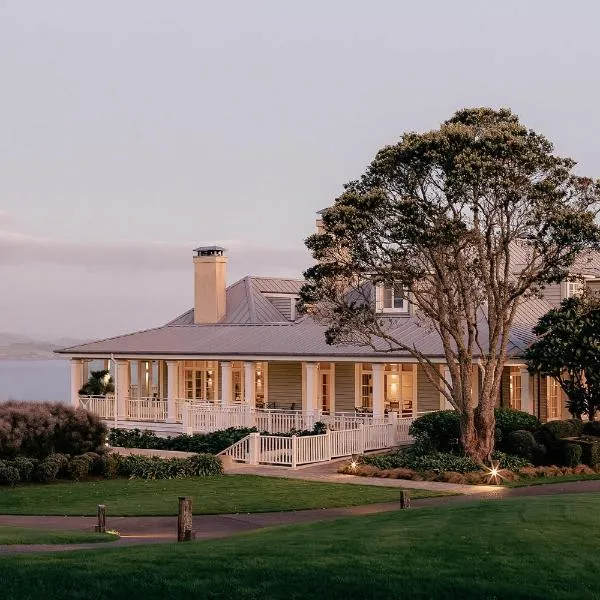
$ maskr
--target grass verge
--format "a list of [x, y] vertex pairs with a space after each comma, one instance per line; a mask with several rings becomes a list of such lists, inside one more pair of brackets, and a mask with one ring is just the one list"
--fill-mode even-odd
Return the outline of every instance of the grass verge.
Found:
[[220, 598], [286, 600], [327, 598], [331, 600], [345, 600], [349, 598], [467, 600], [473, 599], [550, 600], [592, 599], [600, 597], [600, 583], [597, 573], [597, 540], [600, 535], [600, 493], [484, 502], [388, 513], [259, 531], [220, 540], [66, 553], [27, 555], [0, 560], [0, 588], [7, 599], [44, 599], [162, 600], [167, 597], [215, 599]]
[[[86, 516], [95, 514], [97, 504], [106, 504], [109, 515], [118, 516], [164, 516], [177, 514], [177, 496], [192, 496], [194, 514], [240, 513], [281, 511], [352, 506], [374, 503], [396, 501], [399, 496], [399, 489], [349, 484], [336, 484], [246, 475], [232, 475], [216, 477], [202, 477], [177, 480], [111, 480], [92, 482], [75, 482], [40, 485], [26, 485], [13, 488], [3, 488], [0, 494], [0, 514], [27, 515], [65, 515]], [[411, 490], [412, 498], [418, 498], [441, 495], [441, 493], [422, 490]]]

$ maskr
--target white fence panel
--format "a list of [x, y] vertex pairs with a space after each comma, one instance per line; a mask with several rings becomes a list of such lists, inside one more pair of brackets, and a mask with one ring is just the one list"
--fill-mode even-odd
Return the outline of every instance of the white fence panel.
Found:
[[396, 424], [397, 434], [397, 443], [412, 443], [413, 439], [409, 432], [410, 425], [413, 423], [414, 419], [412, 418], [406, 418], [398, 419]]
[[243, 462], [250, 462], [250, 452], [251, 436], [249, 435], [243, 438], [218, 454], [218, 456], [224, 455], [232, 457], [234, 461]]
[[331, 460], [330, 434], [297, 437], [296, 450], [296, 464], [298, 465], [328, 461]]
[[336, 458], [345, 456], [349, 456], [353, 454], [360, 454], [364, 452], [364, 431], [360, 428], [335, 431], [330, 431], [331, 451], [331, 457]]
[[129, 399], [126, 403], [127, 418], [134, 420], [145, 421], [166, 421], [167, 415], [167, 401], [150, 397], [146, 398]]
[[297, 438], [293, 437], [265, 436], [260, 435], [259, 462], [264, 463], [279, 465], [295, 466], [294, 464], [293, 447]]
[[79, 407], [83, 408], [96, 415], [101, 418], [114, 418], [115, 414], [115, 395], [107, 395], [105, 396], [79, 396]]

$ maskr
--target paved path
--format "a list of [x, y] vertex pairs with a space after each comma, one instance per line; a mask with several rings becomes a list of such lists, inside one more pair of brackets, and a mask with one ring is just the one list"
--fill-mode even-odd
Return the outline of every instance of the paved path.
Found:
[[254, 475], [325, 482], [376, 486], [409, 489], [420, 489], [434, 491], [447, 492], [470, 495], [496, 491], [498, 486], [491, 486], [456, 484], [440, 482], [402, 480], [385, 478], [363, 477], [341, 474], [337, 472], [341, 463], [347, 463], [348, 459], [313, 465], [295, 470], [289, 468], [258, 465], [254, 466], [238, 463], [224, 469], [227, 474], [237, 474]]
[[[364, 515], [398, 510], [398, 503], [382, 503], [355, 507], [264, 513], [215, 515], [200, 515], [193, 518], [193, 527], [196, 539], [214, 539], [268, 527], [336, 519], [342, 517]], [[51, 552], [82, 549], [101, 549], [138, 544], [171, 542], [176, 541], [177, 517], [109, 517], [108, 528], [118, 530], [122, 537], [117, 541], [109, 543], [67, 545], [22, 545], [0, 546], [0, 555], [36, 552]], [[594, 492], [600, 492], [600, 480], [591, 480], [512, 488], [494, 487], [490, 490], [477, 494], [416, 499], [411, 502], [415, 508], [431, 506], [452, 505], [484, 500]], [[92, 531], [96, 521], [94, 517], [0, 516], [0, 524], [27, 527], [36, 527], [52, 529]]]

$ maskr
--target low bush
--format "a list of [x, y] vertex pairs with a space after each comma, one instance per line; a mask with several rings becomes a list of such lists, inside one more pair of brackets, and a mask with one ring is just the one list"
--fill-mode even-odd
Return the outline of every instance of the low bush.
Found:
[[117, 447], [171, 450], [199, 453], [217, 454], [249, 434], [257, 431], [256, 428], [230, 428], [206, 434], [180, 435], [164, 438], [158, 437], [155, 433], [150, 431], [115, 429], [111, 429], [108, 438], [109, 445]]
[[108, 453], [101, 456], [98, 462], [98, 467], [99, 475], [107, 479], [113, 479], [118, 477], [120, 464], [120, 456], [116, 454], [112, 453]]
[[18, 470], [14, 465], [9, 464], [5, 461], [0, 461], [0, 485], [8, 485], [13, 486], [17, 484], [20, 480], [20, 475]]
[[589, 436], [600, 437], [600, 421], [589, 421], [584, 424], [583, 429], [583, 434]]
[[[425, 414], [419, 417], [412, 423], [409, 432], [417, 442], [439, 452], [447, 452], [456, 453], [460, 452], [460, 416], [455, 410], [443, 410]], [[512, 432], [519, 431], [526, 431], [533, 432], [539, 430], [540, 422], [536, 417], [525, 412], [507, 408], [498, 408], [494, 410], [496, 422], [496, 446], [503, 451], [510, 451], [503, 443]]]
[[596, 438], [578, 439], [572, 440], [572, 443], [581, 446], [582, 452], [581, 461], [590, 467], [597, 468], [600, 464], [600, 440]]
[[42, 459], [55, 452], [76, 455], [89, 451], [102, 451], [106, 435], [106, 428], [98, 417], [82, 409], [77, 409], [61, 403], [33, 402], [11, 402], [0, 403], [0, 459], [13, 459], [20, 455]]
[[32, 480], [33, 472], [35, 467], [38, 462], [34, 459], [31, 459], [23, 457], [17, 457], [12, 463], [19, 473], [20, 481], [24, 482], [28, 482]]
[[213, 455], [199, 454], [188, 458], [175, 458], [165, 459], [157, 457], [139, 456], [133, 455], [120, 457], [118, 469], [118, 474], [129, 478], [152, 479], [176, 479], [194, 476], [222, 475], [222, 464], [220, 459]]
[[572, 467], [579, 465], [582, 461], [583, 449], [581, 445], [573, 442], [564, 441], [557, 445], [554, 453], [557, 459], [557, 464], [561, 466]]
[[60, 464], [58, 462], [54, 461], [43, 460], [38, 463], [33, 472], [33, 480], [40, 483], [48, 483], [55, 480], [61, 468]]
[[67, 467], [67, 471], [70, 479], [77, 481], [85, 479], [89, 474], [92, 462], [83, 456], [77, 456], [70, 460]]
[[479, 470], [481, 468], [472, 458], [448, 453], [436, 452], [428, 454], [413, 453], [409, 447], [408, 449], [384, 455], [368, 456], [361, 457], [361, 461], [382, 469], [407, 468], [415, 471], [422, 472], [432, 471], [438, 473], [445, 471], [454, 471], [462, 473]]
[[541, 424], [538, 418], [526, 412], [508, 408], [495, 408], [496, 429], [500, 430], [502, 439], [504, 439], [511, 433], [517, 431], [526, 431], [533, 432], [539, 429]]
[[546, 447], [537, 441], [534, 435], [531, 431], [523, 430], [517, 430], [508, 433], [502, 445], [506, 452], [515, 456], [521, 457], [527, 461], [537, 464], [544, 462], [547, 451]]
[[564, 438], [579, 437], [583, 432], [583, 421], [576, 419], [569, 419], [567, 420], [556, 420], [545, 423], [541, 426], [538, 433], [538, 437], [542, 443], [550, 444], [551, 445], [558, 440]]
[[509, 454], [498, 451], [495, 451], [492, 455], [492, 460], [498, 461], [500, 468], [511, 471], [515, 471], [519, 469], [527, 466], [531, 464], [528, 460], [522, 457]]

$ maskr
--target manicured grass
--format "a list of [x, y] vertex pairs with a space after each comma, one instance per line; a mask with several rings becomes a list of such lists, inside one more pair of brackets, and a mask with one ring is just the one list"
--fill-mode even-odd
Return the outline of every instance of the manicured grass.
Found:
[[118, 536], [110, 534], [100, 534], [88, 532], [41, 529], [35, 529], [4, 525], [0, 525], [0, 545], [33, 544], [69, 544], [88, 543], [109, 542], [118, 539]]
[[356, 598], [407, 599], [586, 600], [600, 597], [600, 580], [597, 569], [597, 540], [600, 535], [600, 493], [486, 502], [395, 512], [259, 531], [221, 540], [48, 555], [30, 555], [0, 560], [0, 588], [4, 597], [15, 599], [63, 599], [148, 600], [172, 598], [297, 600], [310, 599], [346, 600]]
[[505, 482], [503, 485], [510, 488], [517, 487], [527, 487], [531, 486], [556, 484], [579, 481], [596, 480], [600, 479], [600, 474], [592, 474], [588, 475], [566, 475], [558, 477], [525, 478], [512, 482]]
[[[194, 514], [211, 514], [280, 511], [350, 506], [398, 500], [399, 489], [345, 484], [334, 484], [245, 475], [215, 477], [203, 477], [175, 480], [112, 480], [93, 482], [74, 482], [45, 485], [29, 485], [12, 488], [2, 488], [0, 492], [0, 514], [41, 515], [95, 515], [97, 504], [106, 504], [109, 515], [130, 516], [177, 515], [178, 496], [192, 496]], [[433, 496], [442, 494], [415, 489], [411, 494], [415, 498]]]

